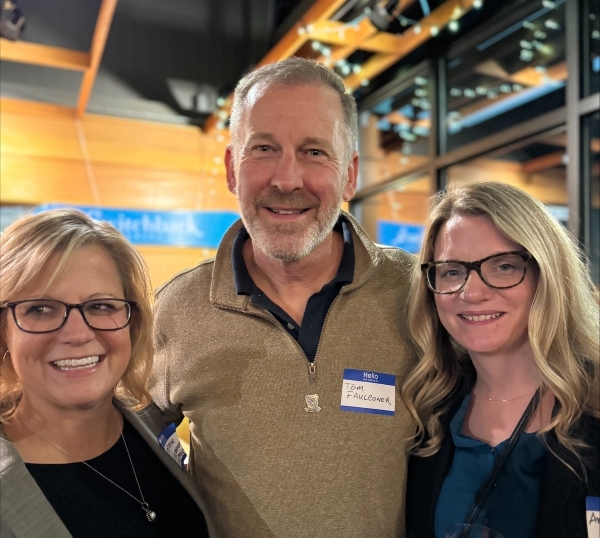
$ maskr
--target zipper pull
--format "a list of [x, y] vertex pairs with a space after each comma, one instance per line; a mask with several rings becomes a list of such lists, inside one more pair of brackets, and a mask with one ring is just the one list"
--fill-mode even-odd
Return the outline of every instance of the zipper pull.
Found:
[[316, 366], [315, 361], [311, 362], [309, 360], [308, 365], [309, 383], [316, 383], [317, 381]]

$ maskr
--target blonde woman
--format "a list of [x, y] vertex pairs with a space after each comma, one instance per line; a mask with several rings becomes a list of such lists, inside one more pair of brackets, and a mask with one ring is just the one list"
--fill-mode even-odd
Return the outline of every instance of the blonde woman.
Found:
[[54, 210], [21, 219], [5, 230], [0, 241], [0, 533], [3, 538], [143, 537], [181, 535], [192, 527], [195, 536], [209, 536], [197, 495], [184, 472], [159, 444], [153, 426], [153, 409], [145, 385], [152, 362], [152, 293], [145, 264], [138, 253], [110, 224], [96, 222], [76, 210]]
[[419, 266], [413, 276], [409, 320], [411, 334], [422, 358], [403, 388], [403, 395], [418, 424], [409, 475], [407, 525], [408, 537], [443, 538], [450, 524], [475, 523], [495, 529], [507, 538], [587, 538], [586, 499], [600, 496], [600, 468], [599, 335], [597, 298], [576, 243], [541, 204], [518, 188], [495, 182], [483, 182], [449, 190], [437, 197], [428, 219]]

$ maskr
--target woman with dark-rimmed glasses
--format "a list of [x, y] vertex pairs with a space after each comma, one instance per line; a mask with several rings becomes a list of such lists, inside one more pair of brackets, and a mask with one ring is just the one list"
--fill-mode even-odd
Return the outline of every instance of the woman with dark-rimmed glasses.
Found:
[[77, 210], [64, 209], [24, 217], [7, 228], [0, 239], [0, 530], [1, 538], [105, 538], [183, 535], [191, 530], [194, 536], [208, 536], [200, 500], [186, 473], [180, 467], [182, 451], [167, 453], [158, 442], [160, 416], [151, 404], [146, 385], [152, 362], [152, 293], [146, 265], [134, 247], [108, 223], [96, 222]]
[[599, 336], [597, 295], [575, 242], [540, 202], [514, 186], [495, 182], [478, 182], [439, 194], [430, 213], [409, 301], [409, 329], [422, 359], [403, 387], [403, 395], [418, 425], [410, 463], [407, 496], [407, 536], [422, 538], [444, 538], [449, 528], [462, 523], [461, 536], [476, 535], [471, 523], [494, 529], [506, 538], [587, 538], [588, 519], [600, 496], [600, 467]]

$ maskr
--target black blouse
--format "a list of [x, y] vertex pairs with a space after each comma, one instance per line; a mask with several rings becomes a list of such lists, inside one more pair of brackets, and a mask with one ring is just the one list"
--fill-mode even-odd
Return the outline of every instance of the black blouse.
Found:
[[[198, 537], [208, 537], [208, 532], [202, 512], [184, 488], [164, 465], [135, 429], [125, 419], [123, 432], [144, 497], [150, 509], [156, 513], [156, 520], [149, 522], [141, 504], [82, 463], [60, 464], [26, 464], [27, 468], [50, 503], [74, 538], [135, 538], [177, 536], [187, 531]], [[101, 455], [86, 462], [137, 498], [142, 500], [123, 441], [120, 437], [116, 444]]]

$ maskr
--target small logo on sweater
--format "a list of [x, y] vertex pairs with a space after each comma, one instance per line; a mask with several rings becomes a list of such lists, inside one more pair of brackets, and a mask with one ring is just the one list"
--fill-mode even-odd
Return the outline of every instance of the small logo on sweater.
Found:
[[303, 408], [307, 413], [311, 413], [318, 412], [322, 409], [318, 405], [318, 401], [319, 397], [316, 393], [311, 395], [307, 395], [305, 396], [305, 400], [307, 407]]

